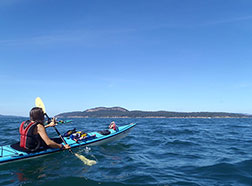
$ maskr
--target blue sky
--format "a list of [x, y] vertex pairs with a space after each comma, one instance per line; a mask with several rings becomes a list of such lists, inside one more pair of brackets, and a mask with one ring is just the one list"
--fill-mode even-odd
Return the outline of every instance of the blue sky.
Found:
[[0, 11], [0, 114], [28, 116], [29, 111], [34, 105], [34, 100], [38, 95], [42, 98], [50, 116], [63, 112], [82, 110], [99, 106], [119, 106], [132, 110], [202, 111], [218, 111], [248, 113], [252, 114], [251, 98], [252, 94], [252, 80], [251, 76], [252, 62], [252, 1], [248, 0], [235, 1], [231, 0], [119, 0], [73, 0], [0, 0]]

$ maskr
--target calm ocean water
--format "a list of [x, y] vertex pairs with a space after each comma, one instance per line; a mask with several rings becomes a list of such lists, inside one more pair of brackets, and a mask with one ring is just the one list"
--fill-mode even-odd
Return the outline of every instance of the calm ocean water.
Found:
[[[80, 130], [89, 131], [101, 130], [107, 128], [110, 122], [114, 120], [119, 126], [133, 122], [138, 124], [126, 138], [116, 142], [102, 146], [94, 147], [90, 149], [81, 148], [74, 150], [90, 159], [95, 159], [98, 163], [91, 167], [84, 165], [77, 159], [67, 151], [62, 152], [35, 159], [6, 164], [0, 166], [0, 185], [72, 185], [109, 186], [126, 185], [130, 186], [139, 185], [158, 185], [162, 186], [189, 185], [242, 185], [252, 185], [252, 119], [74, 119], [72, 123], [58, 126], [59, 131], [63, 133], [67, 130], [75, 127]], [[17, 142], [19, 138], [18, 130], [19, 124], [26, 118], [0, 118], [1, 133], [0, 134], [0, 145], [5, 145]], [[48, 127], [48, 132], [51, 137], [56, 137], [54, 130]]]

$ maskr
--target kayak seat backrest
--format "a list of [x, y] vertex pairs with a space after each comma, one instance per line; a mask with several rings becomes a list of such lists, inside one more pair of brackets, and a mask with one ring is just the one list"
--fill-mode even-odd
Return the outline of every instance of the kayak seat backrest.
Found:
[[[43, 151], [49, 148], [48, 146], [46, 147], [41, 148], [36, 151], [31, 152], [31, 151], [22, 147], [20, 147], [20, 142], [18, 142], [9, 146], [12, 146], [10, 147], [18, 151], [24, 152], [27, 153], [31, 153]], [[62, 142], [61, 138], [52, 138], [53, 141], [60, 144], [61, 142], [62, 144]]]
[[101, 130], [103, 131], [98, 131], [98, 133], [100, 133], [102, 135], [109, 135], [111, 132], [108, 130]]
[[30, 150], [26, 149], [22, 147], [20, 147], [20, 142], [10, 145], [10, 147], [18, 151], [29, 153], [30, 153]]

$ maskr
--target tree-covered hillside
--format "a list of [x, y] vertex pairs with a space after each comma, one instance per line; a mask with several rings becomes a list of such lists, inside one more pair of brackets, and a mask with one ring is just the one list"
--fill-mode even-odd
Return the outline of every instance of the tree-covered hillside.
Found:
[[66, 118], [117, 118], [115, 117], [124, 118], [176, 118], [230, 118], [243, 118], [252, 117], [252, 115], [242, 114], [237, 113], [215, 112], [180, 112], [158, 111], [130, 111], [124, 108], [120, 107], [113, 107], [109, 108], [105, 107], [96, 107], [98, 108], [89, 109], [85, 111], [81, 111], [62, 113], [57, 115], [57, 117]]

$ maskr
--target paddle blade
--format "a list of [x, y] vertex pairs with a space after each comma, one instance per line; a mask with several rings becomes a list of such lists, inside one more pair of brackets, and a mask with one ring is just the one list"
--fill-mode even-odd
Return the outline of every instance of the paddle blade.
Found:
[[35, 105], [38, 107], [42, 108], [43, 112], [46, 113], [46, 110], [44, 104], [41, 99], [40, 97], [37, 97], [35, 101]]
[[87, 159], [87, 158], [82, 155], [80, 155], [76, 153], [75, 152], [75, 156], [80, 159], [83, 163], [89, 166], [91, 166], [97, 163], [95, 162], [97, 161]]

